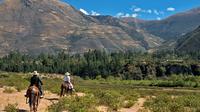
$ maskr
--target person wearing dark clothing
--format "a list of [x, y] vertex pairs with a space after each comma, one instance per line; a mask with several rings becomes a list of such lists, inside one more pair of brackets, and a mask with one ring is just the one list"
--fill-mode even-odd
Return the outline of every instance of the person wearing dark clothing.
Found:
[[43, 84], [41, 80], [38, 76], [37, 73], [38, 75], [37, 70], [35, 74], [34, 72], [34, 74], [31, 78], [31, 79], [30, 83], [31, 82], [30, 86], [36, 85], [38, 88], [40, 92], [40, 95], [43, 96], [42, 87]]
[[[37, 88], [38, 87], [40, 93], [39, 93], [41, 98], [43, 98], [43, 94], [42, 87], [43, 84], [41, 80], [38, 75], [40, 74], [36, 72], [38, 71], [34, 71], [34, 73], [32, 74], [34, 74], [31, 78], [30, 82], [30, 86], [29, 87], [33, 86], [34, 84]], [[25, 96], [27, 96], [26, 94]]]

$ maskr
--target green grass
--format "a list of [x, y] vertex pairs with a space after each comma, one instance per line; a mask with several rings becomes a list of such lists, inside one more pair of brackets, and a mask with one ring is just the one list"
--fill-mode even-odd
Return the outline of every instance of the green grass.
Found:
[[18, 112], [18, 107], [17, 109], [18, 104], [9, 104], [5, 107], [4, 111], [5, 109], [5, 112]]
[[97, 99], [95, 99], [95, 97], [93, 95], [89, 94], [83, 97], [76, 97], [78, 96], [72, 97], [67, 97], [60, 100], [59, 101], [59, 102], [50, 106], [49, 107], [48, 111], [51, 112], [59, 112], [67, 110], [71, 112], [95, 112], [97, 111], [95, 107], [96, 107], [97, 103]]
[[[149, 80], [133, 81], [135, 80], [115, 80], [111, 79], [91, 80], [84, 80], [78, 77], [73, 77], [74, 81], [74, 86], [77, 92], [81, 92], [86, 93], [86, 96], [80, 97], [68, 97], [60, 99], [59, 102], [54, 104], [47, 109], [51, 112], [68, 110], [71, 112], [96, 112], [96, 106], [107, 106], [110, 111], [117, 110], [123, 107], [129, 108], [134, 105], [138, 98], [150, 96], [155, 96], [155, 98], [152, 97], [145, 102], [145, 108], [154, 112], [196, 112], [200, 111], [200, 97], [199, 93], [200, 91], [199, 87], [200, 83], [199, 77], [190, 76], [188, 77], [182, 76], [180, 77], [174, 76], [165, 79]], [[5, 86], [9, 86], [14, 87], [19, 91], [27, 89], [31, 75], [20, 73], [12, 73], [0, 72], [0, 85], [1, 87]], [[60, 91], [60, 86], [62, 82], [62, 79], [54, 78], [41, 78], [44, 84], [42, 89], [58, 94]], [[173, 90], [166, 90], [171, 89]]]
[[173, 97], [169, 95], [163, 94], [160, 95], [155, 98], [151, 98], [145, 103], [145, 107], [153, 112], [199, 112], [200, 110], [200, 95], [182, 95]]
[[29, 84], [28, 77], [26, 77], [16, 73], [0, 73], [0, 83], [1, 87], [3, 86], [7, 86], [14, 87], [19, 91], [26, 89], [28, 84]]

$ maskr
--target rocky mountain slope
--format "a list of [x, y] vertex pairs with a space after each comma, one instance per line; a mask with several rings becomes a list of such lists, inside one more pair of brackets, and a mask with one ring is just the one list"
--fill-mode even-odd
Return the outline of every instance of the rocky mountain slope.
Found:
[[197, 28], [197, 29], [185, 35], [180, 39], [177, 41], [176, 50], [178, 51], [191, 52], [195, 52], [200, 51], [200, 27]]
[[200, 24], [200, 8], [196, 8], [185, 12], [179, 13], [169, 17], [163, 20], [157, 21], [143, 21], [132, 18], [128, 18], [122, 19], [126, 22], [133, 25], [134, 26], [140, 27], [140, 28], [145, 30], [149, 33], [157, 36], [165, 40], [169, 40], [173, 39], [175, 40], [192, 31], [196, 29]]
[[146, 50], [150, 48], [158, 46], [161, 44], [162, 40], [142, 30], [138, 30], [134, 27], [127, 24], [118, 19], [111, 17], [105, 17], [106, 19], [104, 21], [104, 17], [95, 17], [87, 16], [77, 10], [71, 6], [58, 0], [2, 0], [0, 4], [0, 55], [4, 55], [12, 51], [19, 51], [25, 53], [33, 54], [46, 53], [55, 53], [62, 50], [72, 53], [79, 53], [86, 52], [90, 49], [103, 49], [110, 52], [115, 51], [122, 51], [139, 49], [142, 50]]

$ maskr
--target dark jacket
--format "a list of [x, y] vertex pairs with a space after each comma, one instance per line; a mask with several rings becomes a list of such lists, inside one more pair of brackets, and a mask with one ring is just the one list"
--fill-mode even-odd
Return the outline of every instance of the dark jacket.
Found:
[[42, 81], [40, 79], [37, 75], [33, 75], [31, 78], [31, 86], [35, 85], [34, 84], [39, 87], [41, 85], [43, 85]]

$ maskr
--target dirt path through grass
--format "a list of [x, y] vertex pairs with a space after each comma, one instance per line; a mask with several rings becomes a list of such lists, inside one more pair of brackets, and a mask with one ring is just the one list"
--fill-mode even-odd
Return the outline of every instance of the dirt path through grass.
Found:
[[143, 108], [144, 103], [146, 100], [146, 98], [139, 98], [138, 100], [132, 107], [128, 108], [124, 108], [120, 109], [120, 112], [137, 112], [141, 109]]
[[[5, 90], [2, 88], [0, 88], [0, 110], [1, 112], [4, 111], [5, 106], [7, 106], [9, 104], [13, 104], [17, 103], [18, 105], [18, 106], [20, 112], [24, 112], [29, 111], [29, 107], [27, 103], [26, 105], [26, 98], [24, 96], [25, 90], [20, 92], [6, 93], [2, 92]], [[51, 92], [45, 92], [45, 96], [44, 98], [40, 100], [40, 103], [38, 109], [39, 112], [45, 112], [48, 106], [58, 101], [59, 97], [58, 95], [50, 93]]]

